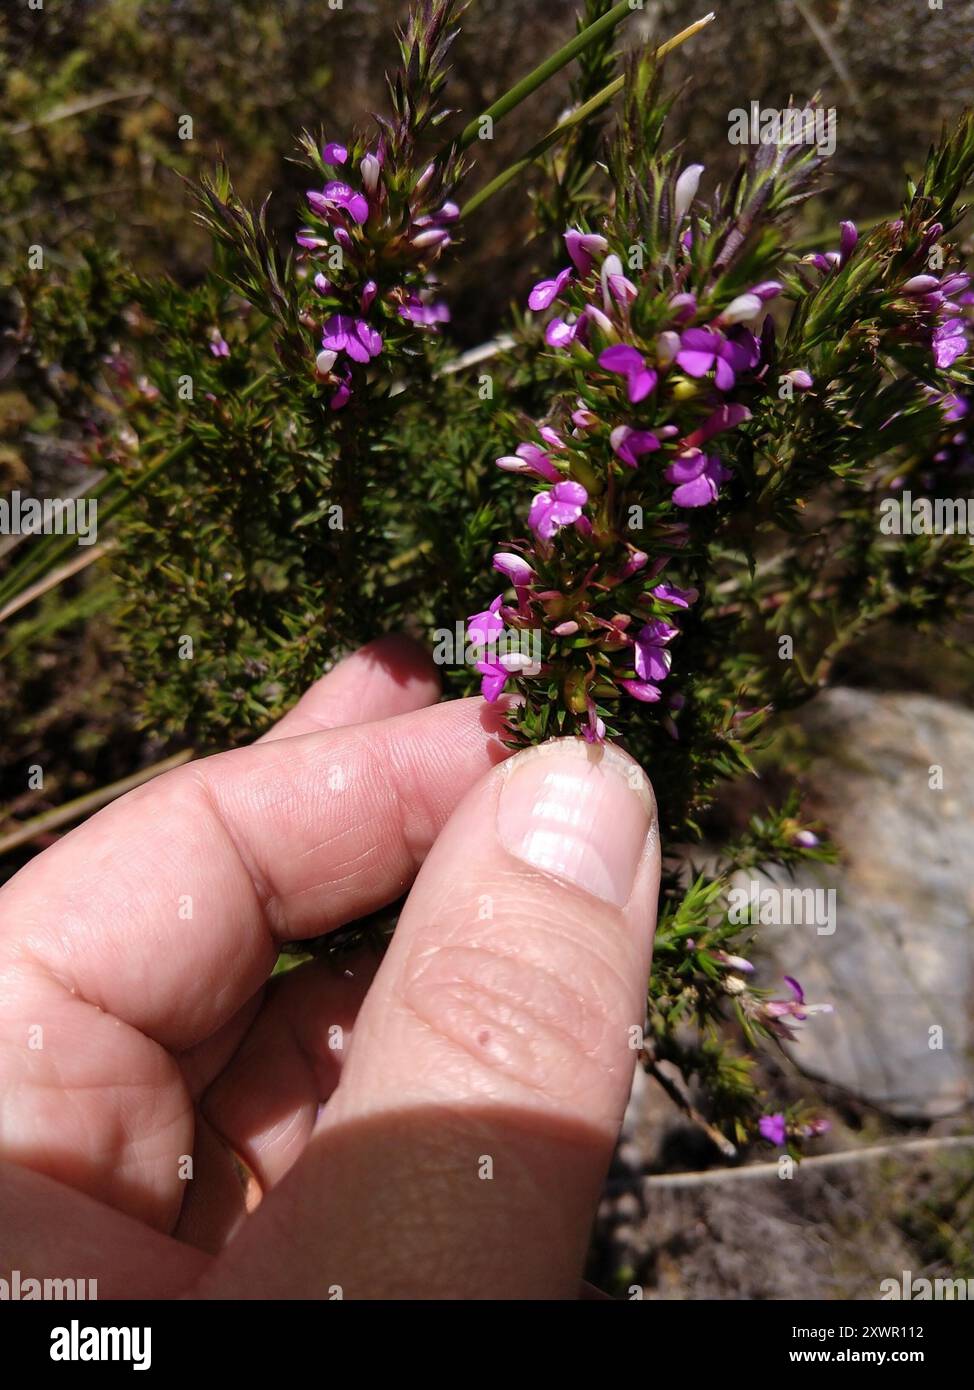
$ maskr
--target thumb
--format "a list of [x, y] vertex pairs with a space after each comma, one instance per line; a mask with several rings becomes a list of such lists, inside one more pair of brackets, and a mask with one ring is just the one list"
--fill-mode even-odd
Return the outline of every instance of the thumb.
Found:
[[360, 1014], [338, 1089], [326, 1108], [317, 1138], [286, 1181], [266, 1201], [273, 1230], [320, 1231], [313, 1264], [315, 1284], [342, 1287], [345, 1297], [576, 1297], [594, 1210], [629, 1093], [645, 1003], [659, 881], [659, 848], [654, 795], [639, 765], [617, 749], [567, 738], [524, 751], [489, 774], [455, 810], [418, 876], [390, 947]]

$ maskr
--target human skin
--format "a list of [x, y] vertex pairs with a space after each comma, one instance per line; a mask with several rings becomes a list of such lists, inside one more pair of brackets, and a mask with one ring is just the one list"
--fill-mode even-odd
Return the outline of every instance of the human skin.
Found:
[[[565, 739], [511, 756], [503, 744], [503, 709], [476, 699], [440, 703], [436, 667], [407, 640], [390, 636], [341, 661], [257, 744], [190, 763], [126, 795], [33, 860], [0, 890], [0, 1267], [28, 1276], [97, 1278], [100, 1298], [576, 1298], [593, 1212], [630, 1089], [649, 969], [659, 877], [656, 807], [646, 775], [622, 752]], [[365, 949], [337, 963], [308, 963], [268, 982], [281, 943], [324, 933], [399, 898], [412, 885], [392, 943], [381, 962]]]

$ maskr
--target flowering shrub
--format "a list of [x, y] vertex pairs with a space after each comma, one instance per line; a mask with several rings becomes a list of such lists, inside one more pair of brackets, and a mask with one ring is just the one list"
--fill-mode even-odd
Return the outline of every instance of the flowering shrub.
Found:
[[[507, 720], [513, 747], [562, 735], [621, 740], [652, 773], [665, 845], [693, 843], [723, 782], [751, 771], [778, 714], [800, 705], [826, 682], [838, 653], [880, 620], [948, 631], [969, 606], [974, 560], [964, 535], [883, 536], [879, 502], [911, 480], [932, 494], [970, 464], [970, 296], [954, 233], [974, 167], [974, 120], [969, 113], [939, 139], [897, 214], [867, 229], [844, 221], [829, 252], [803, 250], [800, 221], [823, 164], [813, 145], [759, 145], [726, 186], [707, 190], [706, 166], [667, 146], [663, 60], [642, 53], [616, 82], [612, 35], [628, 7], [589, 0], [581, 26], [575, 113], [523, 160], [545, 171], [534, 201], [540, 231], [559, 230], [560, 248], [511, 324], [508, 345], [456, 362], [446, 337], [450, 307], [438, 278], [485, 188], [465, 202], [473, 146], [484, 121], [501, 121], [533, 85], [515, 89], [454, 134], [443, 94], [461, 6], [454, 0], [421, 0], [400, 36], [401, 67], [389, 80], [391, 110], [366, 130], [303, 131], [298, 148], [309, 170], [306, 200], [283, 248], [220, 169], [198, 189], [198, 216], [215, 241], [214, 271], [193, 289], [97, 263], [111, 309], [72, 344], [56, 302], [97, 297], [27, 276], [19, 289], [33, 332], [49, 354], [82, 349], [102, 374], [85, 407], [89, 462], [106, 470], [102, 516], [116, 516], [117, 640], [141, 687], [146, 726], [205, 746], [258, 733], [342, 650], [394, 626], [426, 637], [464, 618], [476, 660], [445, 671], [451, 693], [516, 694]], [[771, 1109], [727, 1019], [750, 1045], [792, 1040], [815, 1011], [794, 979], [784, 1000], [758, 984], [746, 954], [756, 930], [730, 921], [726, 899], [734, 873], [834, 858], [822, 826], [806, 823], [795, 794], [753, 819], [706, 873], [665, 865], [643, 1063], [658, 1076], [665, 1061], [703, 1089], [711, 1133], [726, 1151], [756, 1138], [796, 1150], [826, 1123], [802, 1107]], [[540, 660], [497, 647], [504, 630], [540, 634]], [[621, 84], [625, 94], [614, 126], [590, 124]], [[2, 582], [5, 600], [34, 575], [13, 569]], [[308, 948], [336, 950], [361, 925]]]

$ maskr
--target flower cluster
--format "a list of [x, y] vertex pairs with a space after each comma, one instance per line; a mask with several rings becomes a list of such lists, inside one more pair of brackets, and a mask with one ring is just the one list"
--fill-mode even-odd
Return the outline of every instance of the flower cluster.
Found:
[[[969, 340], [962, 307], [973, 300], [969, 290], [971, 278], [967, 273], [947, 269], [941, 274], [922, 273], [911, 275], [899, 288], [905, 333], [930, 349], [934, 364], [939, 370], [947, 370], [968, 351]], [[845, 267], [859, 241], [858, 229], [852, 221], [840, 223], [840, 245], [837, 251], [810, 254], [803, 261], [826, 275]], [[928, 228], [915, 256], [917, 263], [929, 266], [929, 257], [945, 231], [942, 223], [934, 222]], [[903, 223], [893, 223], [893, 229], [901, 227]]]
[[355, 366], [366, 367], [382, 353], [390, 326], [435, 331], [450, 318], [446, 304], [433, 302], [432, 264], [451, 241], [451, 226], [459, 217], [459, 207], [449, 199], [439, 200], [440, 181], [437, 169], [431, 163], [412, 184], [395, 169], [387, 178], [389, 162], [385, 139], [380, 136], [374, 148], [353, 150], [333, 141], [319, 149], [307, 149], [324, 176], [323, 186], [306, 193], [311, 215], [296, 236], [306, 274], [313, 291], [302, 315], [302, 322], [321, 334], [314, 369], [318, 380], [333, 391], [328, 404], [334, 411], [346, 405], [352, 393]]
[[[606, 736], [598, 702], [623, 696], [658, 704], [671, 663], [671, 644], [680, 635], [677, 620], [699, 597], [693, 588], [660, 581], [661, 571], [690, 538], [689, 516], [716, 503], [732, 474], [719, 440], [752, 418], [747, 401], [767, 390], [774, 330], [767, 316], [759, 336], [749, 326], [783, 287], [772, 279], [727, 293], [708, 282], [694, 288], [693, 239], [699, 225], [693, 205], [703, 166], [691, 165], [676, 179], [672, 206], [678, 232], [675, 269], [665, 277], [600, 233], [571, 228], [563, 236], [570, 264], [533, 287], [527, 303], [532, 312], [555, 311], [545, 326], [546, 345], [581, 373], [578, 398], [555, 405], [533, 438], [497, 460], [498, 467], [545, 484], [530, 503], [526, 521], [532, 536], [493, 560], [514, 586], [517, 601], [505, 607], [498, 596], [498, 621], [541, 627], [551, 641], [542, 679], [561, 678], [564, 702], [578, 717], [581, 734], [595, 741]], [[638, 549], [625, 536], [632, 504], [649, 514]], [[500, 670], [485, 674], [483, 693], [494, 699], [503, 687]], [[791, 390], [806, 391], [814, 385], [807, 371], [790, 372]], [[679, 694], [666, 701], [666, 726], [674, 736]]]

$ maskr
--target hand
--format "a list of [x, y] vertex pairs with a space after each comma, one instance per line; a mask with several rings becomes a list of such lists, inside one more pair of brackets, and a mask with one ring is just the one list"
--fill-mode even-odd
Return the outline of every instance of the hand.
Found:
[[[499, 710], [476, 699], [441, 704], [431, 663], [403, 639], [383, 638], [338, 665], [260, 742], [176, 769], [120, 799], [31, 862], [0, 891], [0, 1266], [36, 1277], [97, 1277], [99, 1297], [576, 1297], [595, 1204], [628, 1096], [644, 1006], [660, 873], [654, 798], [644, 774], [621, 752], [566, 739], [507, 758]], [[308, 963], [267, 982], [282, 942], [319, 935], [396, 899], [416, 877], [392, 943], [380, 964], [365, 949], [339, 963]]]

